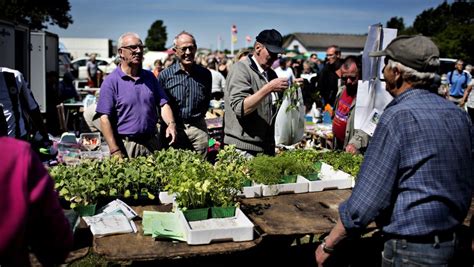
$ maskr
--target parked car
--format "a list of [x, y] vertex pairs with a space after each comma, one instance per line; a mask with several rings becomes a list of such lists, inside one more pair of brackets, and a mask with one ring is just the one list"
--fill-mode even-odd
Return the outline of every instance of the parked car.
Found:
[[[72, 63], [73, 73], [76, 78], [80, 80], [87, 80], [88, 75], [87, 74], [86, 64], [89, 59], [89, 57], [81, 57], [72, 61]], [[112, 72], [116, 67], [116, 65], [113, 58], [108, 58], [96, 57], [96, 61], [98, 65], [100, 70], [105, 74], [108, 74]]]
[[440, 58], [440, 69], [439, 74], [446, 74], [449, 72], [454, 70], [454, 67], [457, 60], [456, 59], [448, 58]]
[[69, 53], [60, 52], [58, 55], [59, 63], [59, 77], [61, 78], [63, 77], [65, 73], [73, 71], [72, 70], [72, 64]]

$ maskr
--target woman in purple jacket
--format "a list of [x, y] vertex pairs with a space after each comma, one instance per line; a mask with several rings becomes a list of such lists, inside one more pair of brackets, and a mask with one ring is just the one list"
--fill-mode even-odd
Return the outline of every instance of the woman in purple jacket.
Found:
[[2, 151], [0, 155], [0, 187], [2, 192], [0, 196], [0, 266], [29, 266], [29, 252], [34, 253], [37, 258], [45, 267], [55, 263], [63, 263], [73, 245], [73, 238], [70, 226], [59, 203], [58, 196], [54, 189], [54, 182], [50, 177], [37, 156], [31, 149], [28, 143], [7, 137], [0, 137], [0, 147]]

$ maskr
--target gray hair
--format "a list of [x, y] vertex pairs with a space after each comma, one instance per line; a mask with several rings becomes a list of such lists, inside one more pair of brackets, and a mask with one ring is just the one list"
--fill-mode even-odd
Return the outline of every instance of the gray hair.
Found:
[[140, 36], [136, 33], [132, 32], [127, 32], [123, 34], [119, 37], [117, 44], [117, 49], [120, 49], [123, 45], [123, 40], [127, 37], [133, 37], [139, 39], [141, 42], [141, 40]]
[[[398, 68], [402, 75], [403, 80], [408, 81], [414, 88], [429, 89], [433, 85], [440, 76], [433, 72], [420, 72], [414, 69], [404, 65], [402, 63], [389, 59], [387, 65], [388, 67], [393, 68]], [[439, 66], [439, 58], [432, 58], [427, 64], [434, 67]]]
[[469, 72], [473, 71], [472, 70], [472, 65], [471, 64], [467, 64], [465, 67], [465, 70]]
[[179, 34], [175, 36], [173, 43], [175, 49], [177, 46], [177, 41], [179, 38], [179, 37], [183, 35], [187, 35], [193, 39], [193, 43], [195, 47], [197, 47], [196, 40], [192, 34], [188, 32], [183, 30]]

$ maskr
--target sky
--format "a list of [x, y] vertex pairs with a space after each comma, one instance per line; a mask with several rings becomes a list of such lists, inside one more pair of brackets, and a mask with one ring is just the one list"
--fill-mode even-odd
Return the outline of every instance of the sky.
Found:
[[129, 31], [138, 33], [144, 42], [148, 31], [153, 22], [161, 19], [166, 27], [168, 36], [166, 44], [171, 47], [173, 39], [179, 32], [186, 30], [195, 36], [198, 47], [214, 49], [229, 49], [231, 45], [231, 25], [236, 25], [238, 33], [234, 48], [238, 49], [246, 46], [246, 36], [250, 36], [252, 45], [256, 36], [261, 30], [275, 28], [283, 35], [296, 32], [317, 33], [361, 34], [367, 33], [368, 26], [378, 23], [385, 25], [388, 20], [393, 17], [402, 17], [406, 26], [411, 26], [416, 16], [424, 10], [437, 7], [444, 0], [289, 0], [241, 0], [131, 0], [69, 0], [71, 7], [70, 14], [74, 22], [66, 29], [62, 29], [56, 26], [49, 26], [47, 31], [57, 34], [61, 37], [96, 38], [107, 38], [116, 41], [121, 34]]

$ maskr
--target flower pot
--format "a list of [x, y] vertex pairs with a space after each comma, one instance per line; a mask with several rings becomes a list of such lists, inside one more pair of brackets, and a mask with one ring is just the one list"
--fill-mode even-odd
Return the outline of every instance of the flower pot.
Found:
[[230, 206], [232, 207], [211, 207], [211, 218], [226, 218], [235, 216], [236, 207], [234, 206]]
[[247, 187], [252, 186], [252, 180], [247, 179], [247, 181], [246, 179], [243, 183], [243, 187]]
[[285, 175], [281, 177], [280, 183], [283, 184], [292, 183], [296, 183], [297, 177], [297, 175]]
[[209, 218], [209, 208], [199, 208], [195, 209], [188, 209], [184, 211], [183, 212], [184, 215], [188, 222], [193, 221], [205, 220]]
[[311, 181], [315, 181], [320, 180], [319, 175], [319, 173], [311, 173], [307, 175], [306, 174], [305, 178]]
[[318, 161], [314, 163], [314, 167], [316, 172], [320, 172], [321, 171], [322, 163], [323, 162]]
[[88, 205], [80, 205], [74, 208], [75, 211], [81, 216], [91, 216], [95, 215], [96, 208], [96, 204], [90, 204]]

